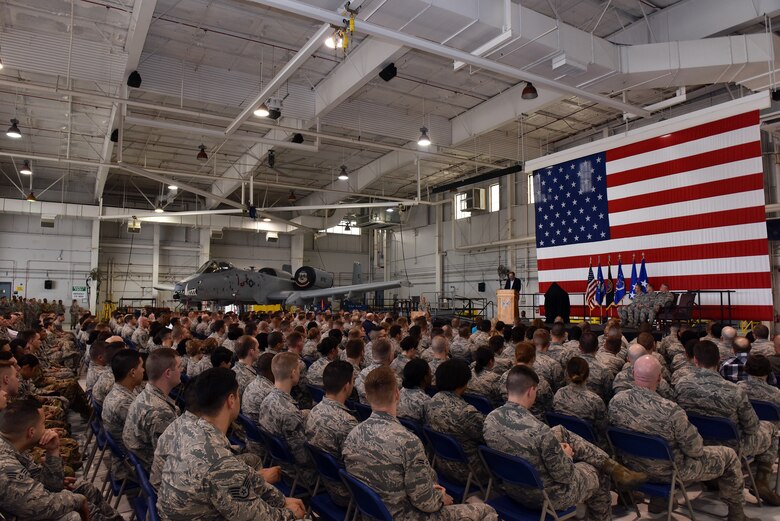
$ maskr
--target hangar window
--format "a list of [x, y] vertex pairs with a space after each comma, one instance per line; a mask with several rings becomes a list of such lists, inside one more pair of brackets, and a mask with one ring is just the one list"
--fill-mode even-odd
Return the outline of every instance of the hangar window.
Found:
[[466, 205], [466, 201], [467, 193], [459, 193], [454, 196], [455, 219], [461, 219], [471, 217], [471, 212], [464, 210]]
[[496, 212], [500, 210], [500, 183], [496, 183], [489, 186], [489, 212]]

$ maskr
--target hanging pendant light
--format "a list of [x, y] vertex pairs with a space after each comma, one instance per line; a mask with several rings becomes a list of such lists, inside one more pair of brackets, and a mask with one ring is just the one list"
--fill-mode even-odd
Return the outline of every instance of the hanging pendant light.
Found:
[[536, 89], [531, 82], [527, 82], [526, 85], [522, 91], [521, 98], [526, 100], [530, 100], [538, 98], [538, 93]]
[[37, 198], [35, 196], [33, 191], [32, 190], [29, 194], [28, 196], [27, 194], [26, 201], [27, 201], [31, 203], [37, 202]]
[[33, 172], [32, 172], [29, 161], [28, 160], [24, 160], [23, 165], [19, 172], [24, 175], [32, 175]]
[[269, 116], [270, 112], [265, 102], [263, 102], [258, 108], [254, 110], [253, 114], [257, 117], [265, 118]]
[[196, 157], [198, 161], [204, 162], [208, 161], [208, 155], [205, 150], [207, 150], [206, 149], [205, 145], [201, 144], [198, 148], [199, 148], [199, 152]]
[[294, 203], [297, 199], [296, 195], [295, 195], [294, 191], [291, 191], [287, 199], [289, 203]]
[[19, 121], [15, 118], [10, 120], [12, 124], [7, 131], [6, 135], [11, 138], [18, 139], [22, 137], [21, 133], [18, 126]]
[[418, 140], [417, 144], [420, 146], [426, 147], [430, 145], [431, 141], [428, 135], [428, 131], [427, 127], [424, 126], [420, 128], [421, 134]]
[[349, 177], [347, 171], [347, 167], [343, 164], [340, 168], [340, 173], [338, 177], [339, 180], [345, 181], [349, 179]]
[[160, 201], [154, 210], [155, 213], [164, 213], [164, 210], [162, 206], [162, 204]]

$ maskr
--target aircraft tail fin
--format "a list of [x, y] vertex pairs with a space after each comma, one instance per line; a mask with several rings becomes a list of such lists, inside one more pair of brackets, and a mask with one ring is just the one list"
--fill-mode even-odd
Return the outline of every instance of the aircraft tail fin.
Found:
[[361, 262], [353, 262], [352, 281], [352, 285], [360, 284], [364, 283]]

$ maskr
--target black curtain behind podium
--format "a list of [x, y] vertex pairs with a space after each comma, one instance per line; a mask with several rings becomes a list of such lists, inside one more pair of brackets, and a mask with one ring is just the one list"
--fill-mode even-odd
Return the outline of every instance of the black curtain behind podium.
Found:
[[570, 301], [569, 294], [554, 281], [545, 294], [545, 303], [546, 323], [553, 323], [555, 318], [558, 316], [562, 317], [564, 323], [568, 324], [570, 315]]

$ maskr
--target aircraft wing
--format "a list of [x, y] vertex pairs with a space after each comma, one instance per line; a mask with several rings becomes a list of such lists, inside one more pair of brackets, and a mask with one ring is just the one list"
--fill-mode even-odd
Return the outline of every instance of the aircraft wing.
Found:
[[319, 289], [294, 291], [282, 291], [268, 296], [272, 298], [284, 298], [286, 305], [301, 305], [305, 302], [320, 298], [332, 297], [354, 293], [359, 293], [396, 288], [402, 286], [402, 281], [388, 281], [384, 282], [375, 282]]

